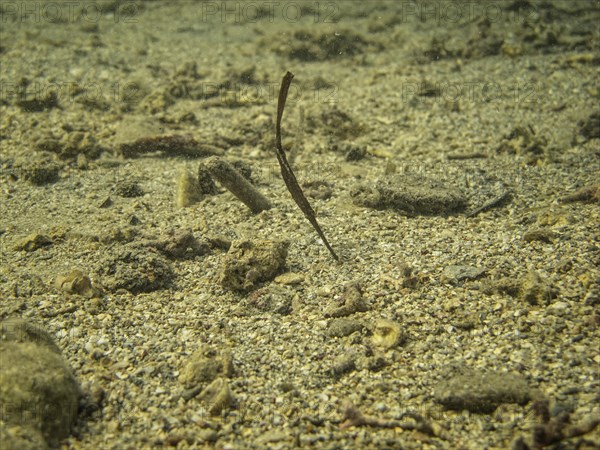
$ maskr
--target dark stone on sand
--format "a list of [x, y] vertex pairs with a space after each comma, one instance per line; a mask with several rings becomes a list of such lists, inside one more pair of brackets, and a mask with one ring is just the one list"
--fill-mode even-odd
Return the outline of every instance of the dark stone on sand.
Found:
[[465, 196], [459, 189], [431, 180], [412, 180], [406, 181], [404, 176], [394, 175], [380, 180], [374, 184], [360, 184], [351, 191], [351, 196], [355, 205], [376, 209], [392, 209], [413, 215], [444, 215], [463, 211], [467, 205], [467, 200]]
[[446, 408], [452, 410], [466, 410], [476, 413], [492, 413], [501, 403], [516, 403], [520, 405], [524, 405], [535, 397], [535, 393], [528, 385], [525, 379], [517, 374], [475, 370], [466, 370], [459, 374], [453, 376], [439, 384], [434, 393], [435, 399]]

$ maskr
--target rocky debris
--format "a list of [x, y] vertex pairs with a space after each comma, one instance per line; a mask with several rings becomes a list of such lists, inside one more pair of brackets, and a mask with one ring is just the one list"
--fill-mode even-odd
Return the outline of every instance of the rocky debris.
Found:
[[369, 307], [367, 303], [363, 298], [361, 289], [359, 283], [355, 282], [349, 282], [344, 288], [342, 295], [337, 298], [334, 303], [327, 308], [324, 313], [324, 317], [342, 317], [349, 316], [357, 312], [365, 312], [369, 310]]
[[289, 243], [284, 241], [264, 240], [239, 240], [233, 242], [230, 249], [224, 258], [219, 277], [220, 284], [225, 288], [237, 291], [249, 292], [257, 287], [258, 283], [269, 281], [282, 271], [285, 265]]
[[216, 246], [210, 242], [201, 241], [195, 238], [191, 230], [173, 230], [168, 234], [156, 240], [151, 240], [147, 242], [147, 245], [160, 251], [170, 258], [182, 258], [186, 256], [204, 255], [209, 252], [211, 247]]
[[45, 152], [41, 152], [27, 158], [20, 159], [15, 162], [14, 167], [16, 170], [16, 174], [33, 185], [40, 186], [53, 183], [58, 181], [60, 172], [63, 166], [57, 162], [55, 160], [51, 155]]
[[547, 305], [551, 300], [557, 296], [558, 292], [549, 282], [536, 272], [531, 271], [523, 278], [519, 294], [520, 299], [532, 305]]
[[326, 331], [326, 335], [330, 337], [345, 337], [350, 335], [356, 332], [360, 332], [364, 327], [362, 323], [356, 320], [348, 318], [335, 318], [328, 322]]
[[3, 406], [0, 428], [3, 448], [39, 450], [58, 446], [60, 441], [68, 437], [77, 419], [79, 404], [82, 395], [80, 387], [64, 360], [60, 351], [50, 336], [41, 326], [16, 318], [4, 320], [0, 325], [1, 335], [0, 350], [2, 357], [2, 366], [0, 372], [0, 402]]
[[577, 124], [580, 126], [579, 130], [579, 134], [580, 134], [587, 139], [600, 139], [600, 111], [596, 111], [590, 115], [587, 119], [581, 121]]
[[102, 285], [110, 291], [114, 292], [120, 289], [125, 289], [133, 293], [148, 292], [164, 288], [172, 282], [174, 274], [168, 261], [158, 251], [147, 246], [130, 243], [116, 248], [98, 262], [96, 271], [100, 276]]
[[119, 196], [126, 198], [132, 198], [144, 196], [144, 192], [137, 180], [127, 179], [122, 179], [117, 182], [113, 189], [114, 193]]
[[39, 233], [33, 233], [28, 236], [17, 243], [14, 250], [20, 251], [31, 252], [43, 247], [45, 247], [53, 244], [53, 241], [47, 236], [43, 234]]

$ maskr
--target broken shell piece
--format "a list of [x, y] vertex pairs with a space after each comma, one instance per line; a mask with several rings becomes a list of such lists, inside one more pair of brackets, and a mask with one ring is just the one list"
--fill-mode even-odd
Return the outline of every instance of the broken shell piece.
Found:
[[92, 296], [93, 292], [92, 285], [90, 278], [80, 270], [74, 269], [66, 275], [60, 275], [55, 278], [55, 287], [68, 293], [74, 294], [78, 294], [86, 296]]
[[274, 281], [279, 284], [286, 285], [296, 285], [300, 284], [304, 281], [305, 277], [304, 275], [300, 273], [287, 272], [275, 277]]
[[177, 180], [177, 187], [176, 200], [177, 206], [183, 208], [194, 204], [201, 200], [203, 195], [197, 178], [187, 170], [183, 168], [178, 175]]
[[384, 319], [378, 319], [373, 330], [372, 342], [374, 346], [383, 348], [387, 350], [402, 344], [405, 340], [404, 332], [403, 334], [400, 323]]
[[227, 381], [222, 378], [217, 378], [200, 393], [198, 398], [206, 404], [209, 414], [213, 416], [219, 415], [222, 411], [232, 405], [233, 401], [233, 396], [229, 388]]

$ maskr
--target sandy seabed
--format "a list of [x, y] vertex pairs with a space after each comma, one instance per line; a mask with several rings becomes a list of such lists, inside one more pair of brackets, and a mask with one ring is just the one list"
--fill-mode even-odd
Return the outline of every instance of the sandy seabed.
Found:
[[[60, 446], [65, 449], [220, 448], [417, 448], [466, 449], [535, 448], [599, 448], [600, 430], [574, 431], [599, 418], [600, 258], [599, 160], [600, 150], [599, 69], [600, 11], [595, 1], [419, 2], [398, 1], [264, 2], [39, 2], [2, 2], [0, 38], [0, 179], [1, 319], [20, 317], [49, 331], [85, 393], [79, 418]], [[341, 260], [336, 263], [294, 203], [281, 178], [274, 151], [277, 92], [287, 70], [295, 74], [283, 120], [284, 146], [324, 231]], [[273, 207], [256, 215], [219, 185], [217, 193], [195, 192], [197, 171], [205, 156], [214, 154], [238, 165]], [[244, 272], [247, 287], [237, 291], [221, 281], [227, 254], [239, 243], [289, 242], [276, 277]], [[83, 290], [55, 280], [78, 269], [93, 285]], [[217, 400], [204, 390], [215, 377], [226, 398]], [[561, 431], [563, 438], [534, 438], [534, 430]], [[535, 405], [548, 401], [550, 419], [535, 412]], [[462, 377], [475, 383], [462, 390], [452, 382]], [[461, 200], [445, 209], [448, 192]], [[502, 384], [514, 376], [517, 393]]]

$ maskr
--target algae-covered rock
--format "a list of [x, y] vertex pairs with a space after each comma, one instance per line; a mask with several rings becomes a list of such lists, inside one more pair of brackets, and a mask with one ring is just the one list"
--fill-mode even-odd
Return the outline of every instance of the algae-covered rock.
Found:
[[62, 357], [60, 351], [50, 336], [42, 327], [17, 318], [4, 320], [0, 325], [1, 334], [0, 351], [2, 358], [0, 369], [0, 403], [2, 407], [2, 421], [0, 425], [0, 433], [3, 448], [26, 449], [42, 449], [56, 446], [69, 435], [77, 417], [81, 392], [79, 385]]
[[289, 243], [284, 241], [262, 240], [251, 241], [247, 240], [233, 241], [229, 251], [225, 256], [220, 275], [220, 284], [227, 289], [248, 292], [257, 287], [257, 283], [271, 280], [280, 273], [285, 265]]
[[548, 304], [551, 300], [557, 296], [557, 290], [549, 282], [536, 272], [530, 271], [527, 276], [523, 278], [519, 295], [521, 299], [533, 305], [540, 304]]
[[355, 205], [376, 209], [393, 209], [409, 214], [424, 214], [441, 215], [462, 212], [467, 207], [467, 200], [462, 191], [457, 188], [436, 181], [423, 179], [417, 180], [398, 175], [393, 175], [380, 180], [375, 183], [360, 184], [354, 187], [351, 192], [351, 196]]
[[17, 243], [14, 250], [21, 251], [31, 252], [43, 247], [51, 245], [53, 242], [49, 237], [43, 234], [39, 233], [32, 233]]
[[211, 416], [215, 416], [220, 414], [235, 402], [228, 383], [226, 379], [221, 378], [217, 378], [200, 393], [198, 397], [207, 407], [208, 411]]
[[377, 44], [369, 41], [361, 35], [351, 30], [347, 29], [334, 33], [316, 33], [311, 30], [297, 30], [292, 36], [289, 43], [284, 46], [276, 46], [275, 51], [291, 59], [295, 59], [301, 61], [321, 61], [334, 60], [346, 58], [379, 48]]
[[466, 370], [461, 373], [451, 377], [439, 384], [434, 393], [436, 400], [446, 408], [453, 410], [466, 410], [478, 413], [492, 413], [501, 403], [516, 403], [522, 406], [538, 395], [536, 391], [531, 389], [524, 378], [517, 374], [504, 373], [474, 370]]
[[369, 306], [363, 298], [360, 284], [356, 282], [350, 282], [345, 286], [342, 294], [336, 302], [327, 307], [327, 308], [324, 312], [324, 317], [346, 317], [358, 312], [364, 312], [369, 310]]
[[115, 291], [119, 289], [125, 289], [133, 293], [149, 292], [166, 287], [174, 279], [174, 274], [168, 260], [161, 255], [157, 250], [147, 246], [137, 245], [130, 243], [114, 251], [99, 262], [97, 270], [103, 285], [110, 291]]
[[179, 376], [179, 381], [189, 388], [205, 383], [211, 382], [218, 377], [230, 377], [233, 371], [233, 366], [231, 354], [227, 351], [220, 351], [207, 345], [203, 345], [189, 357]]
[[15, 165], [21, 178], [22, 178], [34, 185], [40, 186], [53, 183], [59, 180], [59, 176], [62, 165], [55, 161], [51, 155], [45, 152], [39, 152], [28, 158], [23, 158], [17, 161]]

